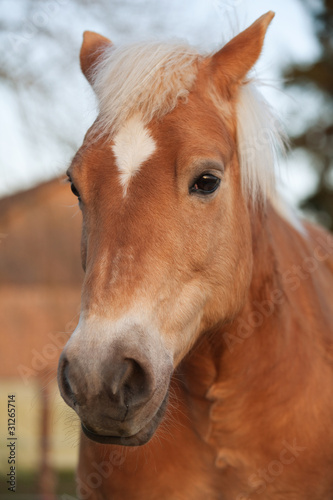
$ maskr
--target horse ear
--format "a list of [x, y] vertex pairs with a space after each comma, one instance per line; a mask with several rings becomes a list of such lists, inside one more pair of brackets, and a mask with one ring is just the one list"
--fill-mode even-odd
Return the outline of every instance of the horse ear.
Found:
[[83, 35], [83, 42], [81, 47], [80, 56], [80, 61], [81, 69], [90, 84], [92, 84], [92, 70], [99, 56], [102, 54], [106, 47], [112, 45], [112, 42], [107, 38], [101, 35], [94, 32], [89, 31], [85, 31]]
[[218, 86], [225, 88], [225, 85], [231, 85], [240, 84], [245, 78], [247, 74], [256, 62], [261, 53], [267, 29], [275, 14], [274, 12], [269, 11], [258, 19], [249, 27], [235, 37], [225, 45], [222, 49], [212, 56], [211, 62], [214, 78]]

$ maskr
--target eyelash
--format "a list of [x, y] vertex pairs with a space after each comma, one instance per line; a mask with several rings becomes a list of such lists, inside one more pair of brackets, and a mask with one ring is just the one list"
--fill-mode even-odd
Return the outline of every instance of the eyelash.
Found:
[[81, 202], [81, 199], [79, 191], [78, 191], [70, 177], [68, 175], [68, 179], [67, 180], [70, 184], [71, 190], [73, 194], [77, 197], [79, 202]]

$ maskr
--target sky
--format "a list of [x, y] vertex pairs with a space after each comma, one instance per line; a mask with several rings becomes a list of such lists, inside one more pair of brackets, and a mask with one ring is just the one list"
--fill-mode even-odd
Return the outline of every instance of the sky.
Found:
[[[6, 195], [62, 173], [96, 115], [96, 105], [91, 90], [79, 70], [79, 65], [71, 61], [78, 56], [83, 31], [87, 29], [100, 32], [116, 43], [153, 38], [183, 38], [206, 52], [218, 48], [268, 10], [274, 10], [276, 15], [269, 29], [262, 55], [256, 69], [256, 74], [269, 84], [262, 90], [288, 130], [300, 129], [306, 120], [310, 120], [313, 106], [301, 106], [302, 96], [295, 91], [283, 90], [280, 80], [282, 68], [291, 63], [307, 63], [315, 59], [320, 50], [314, 34], [311, 19], [299, 0], [142, 0], [122, 2], [118, 0], [103, 2], [89, 12], [76, 0], [49, 0], [43, 7], [39, 1], [28, 14], [22, 1], [0, 0], [0, 19], [9, 26], [14, 21], [22, 27], [21, 38], [24, 42], [13, 50], [13, 41], [8, 33], [4, 41], [11, 53], [11, 64], [18, 67], [22, 62], [22, 57], [27, 59], [31, 72], [35, 75], [30, 84], [38, 99], [38, 84], [43, 83], [50, 91], [49, 98], [41, 101], [41, 110], [36, 114], [36, 103], [28, 92], [18, 101], [15, 92], [6, 85], [0, 84], [0, 196]], [[316, 179], [306, 156], [298, 152], [286, 161], [281, 161], [280, 174], [285, 186], [286, 195], [294, 204], [314, 187]], [[49, 29], [59, 43], [52, 46], [52, 51], [40, 41], [43, 28]], [[71, 146], [63, 144], [56, 138], [57, 129], [70, 139]], [[69, 36], [68, 49], [60, 51], [60, 41], [68, 32]], [[55, 123], [53, 130], [48, 129], [48, 118]], [[22, 121], [22, 108], [27, 116]], [[319, 0], [312, 1], [319, 4]]]

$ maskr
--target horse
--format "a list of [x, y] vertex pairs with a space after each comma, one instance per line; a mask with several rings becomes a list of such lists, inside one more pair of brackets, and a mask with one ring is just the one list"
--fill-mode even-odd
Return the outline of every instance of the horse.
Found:
[[184, 42], [157, 40], [115, 47], [109, 39], [92, 32], [85, 32], [80, 54], [81, 69], [97, 96], [100, 111], [66, 173], [82, 212], [82, 265], [85, 272], [80, 319], [59, 359], [58, 381], [62, 398], [80, 416], [81, 432], [76, 494], [83, 500], [242, 500], [259, 499], [328, 500], [333, 498], [333, 327], [332, 313], [333, 279], [333, 238], [323, 229], [296, 216], [278, 196], [274, 171], [276, 152], [285, 140], [271, 107], [262, 96], [251, 71], [260, 56], [266, 33], [275, 13], [269, 11], [215, 52], [204, 55]]

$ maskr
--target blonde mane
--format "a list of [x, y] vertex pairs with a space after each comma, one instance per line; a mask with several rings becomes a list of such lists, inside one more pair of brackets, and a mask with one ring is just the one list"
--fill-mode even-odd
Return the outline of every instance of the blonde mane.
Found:
[[[112, 46], [108, 47], [94, 68], [93, 77], [93, 87], [99, 103], [99, 114], [98, 125], [101, 133], [114, 134], [135, 113], [139, 112], [146, 125], [154, 118], [160, 118], [174, 109], [179, 99], [185, 100], [192, 88], [196, 79], [199, 63], [206, 56], [201, 54], [195, 49], [185, 43], [152, 41], [126, 45], [118, 48]], [[237, 107], [238, 152], [241, 170], [243, 192], [253, 201], [264, 200], [275, 191], [275, 162], [276, 152], [284, 147], [285, 140], [278, 121], [257, 87], [258, 83], [250, 80], [241, 86]]]
[[143, 121], [148, 124], [154, 117], [159, 118], [171, 111], [175, 108], [179, 99], [185, 99], [192, 87], [196, 78], [198, 66], [197, 62], [203, 57], [195, 49], [184, 43], [173, 42], [165, 43], [152, 41], [126, 45], [116, 48], [111, 46], [106, 49], [101, 60], [99, 59], [93, 75], [93, 87], [99, 102], [100, 114], [99, 125], [103, 132], [116, 133], [121, 125], [134, 113], [140, 112]]

